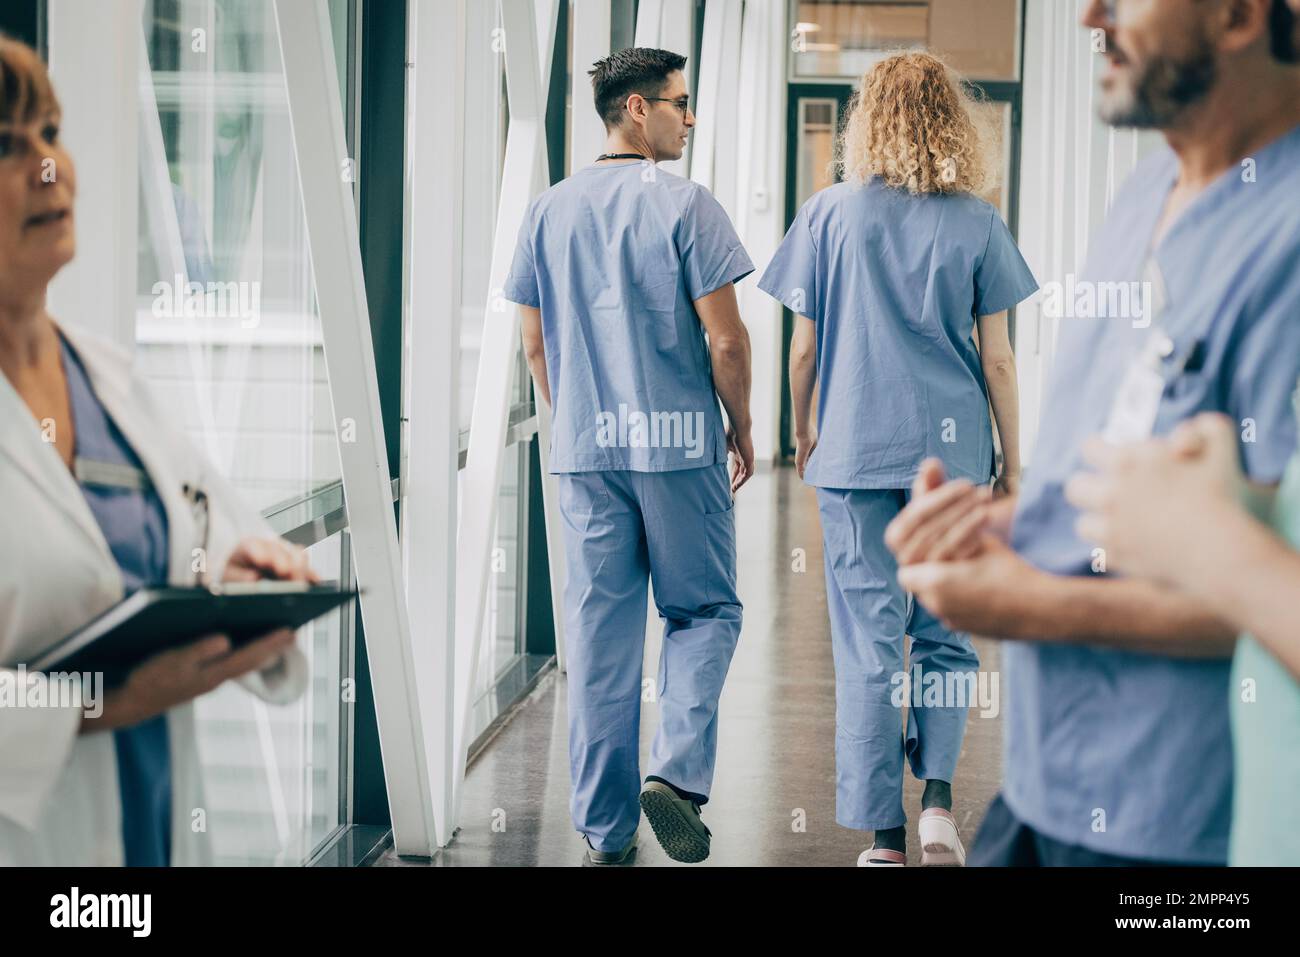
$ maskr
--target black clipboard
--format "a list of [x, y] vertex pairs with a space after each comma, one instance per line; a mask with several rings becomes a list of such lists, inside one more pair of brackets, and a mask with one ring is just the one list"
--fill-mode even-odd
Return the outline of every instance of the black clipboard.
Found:
[[354, 589], [340, 589], [336, 583], [264, 581], [246, 583], [228, 583], [206, 587], [161, 587], [140, 589], [25, 665], [28, 671], [102, 672], [110, 683], [125, 676], [132, 668], [160, 652], [179, 647], [211, 634], [227, 634], [233, 650], [280, 628], [297, 628], [353, 600], [360, 593]]

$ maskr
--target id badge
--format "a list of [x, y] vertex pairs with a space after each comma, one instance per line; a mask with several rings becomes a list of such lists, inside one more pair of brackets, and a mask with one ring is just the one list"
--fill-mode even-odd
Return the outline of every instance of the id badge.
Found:
[[1165, 381], [1162, 375], [1140, 358], [1133, 362], [1120, 386], [1102, 434], [1104, 439], [1111, 444], [1125, 444], [1137, 442], [1150, 438], [1155, 424], [1165, 387]]

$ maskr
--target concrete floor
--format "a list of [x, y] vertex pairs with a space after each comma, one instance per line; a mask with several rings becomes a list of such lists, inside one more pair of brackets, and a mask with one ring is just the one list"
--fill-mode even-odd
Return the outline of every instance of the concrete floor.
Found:
[[[792, 468], [780, 468], [757, 475], [737, 496], [738, 576], [745, 623], [720, 704], [719, 744], [714, 789], [702, 818], [714, 834], [708, 865], [852, 866], [871, 834], [839, 827], [834, 820], [834, 680], [822, 565], [821, 537], [814, 490], [802, 485]], [[454, 842], [433, 861], [434, 866], [519, 865], [581, 865], [585, 846], [570, 823], [564, 676], [552, 671], [472, 765], [467, 776], [462, 823]], [[971, 710], [954, 787], [954, 813], [968, 850], [1001, 776], [1000, 718]], [[905, 771], [909, 864], [920, 862], [915, 828], [922, 786]], [[665, 856], [643, 818], [637, 866], [679, 866]], [[656, 674], [661, 626], [652, 606], [647, 636], [646, 675]], [[646, 703], [641, 726], [643, 767], [657, 720], [657, 704]], [[995, 642], [976, 640], [982, 671], [997, 673], [1000, 653]], [[794, 571], [798, 548], [805, 551], [806, 571]], [[390, 850], [379, 865], [405, 865]]]

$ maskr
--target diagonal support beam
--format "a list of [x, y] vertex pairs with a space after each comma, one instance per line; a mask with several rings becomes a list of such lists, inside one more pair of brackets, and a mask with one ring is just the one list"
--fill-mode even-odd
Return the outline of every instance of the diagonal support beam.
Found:
[[407, 600], [413, 634], [428, 635], [428, 660], [418, 660], [428, 730], [427, 740], [439, 847], [450, 844], [454, 831], [454, 783], [456, 779], [455, 607], [458, 489], [461, 298], [460, 246], [462, 242], [463, 146], [465, 115], [466, 0], [450, 0], [440, 4], [410, 3], [408, 10], [408, 94], [406, 186], [409, 230], [406, 250], [407, 312], [404, 325], [404, 419], [401, 508], [403, 563], [406, 573]]
[[418, 663], [431, 655], [418, 655], [412, 643], [403, 587], [400, 556], [353, 197], [341, 171], [347, 158], [340, 91], [333, 58], [327, 5], [319, 0], [274, 0], [294, 146], [321, 320], [330, 390], [340, 439], [339, 451], [366, 636], [396, 849], [399, 855], [431, 856], [436, 847], [431, 778], [418, 682]]

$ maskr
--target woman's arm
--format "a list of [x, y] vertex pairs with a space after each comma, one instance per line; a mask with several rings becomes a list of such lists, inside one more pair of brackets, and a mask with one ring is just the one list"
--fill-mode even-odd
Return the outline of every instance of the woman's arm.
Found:
[[1300, 555], [1234, 503], [1217, 516], [1198, 516], [1197, 524], [1205, 528], [1207, 552], [1217, 556], [1213, 569], [1200, 564], [1200, 574], [1187, 583], [1227, 621], [1251, 635], [1285, 667], [1296, 680], [1300, 682], [1300, 640], [1295, 625], [1300, 584]]
[[816, 445], [817, 439], [812, 420], [813, 395], [816, 382], [816, 328], [813, 319], [797, 314], [790, 347], [789, 372], [796, 443], [796, 466], [798, 473], [802, 479], [808, 459]]
[[1003, 495], [1014, 495], [1018, 490], [1021, 468], [1019, 441], [1019, 403], [1016, 367], [1008, 330], [1008, 313], [1004, 311], [991, 315], [978, 317], [978, 346], [982, 369], [987, 387], [1003, 458], [1003, 466], [997, 480], [997, 490]]

